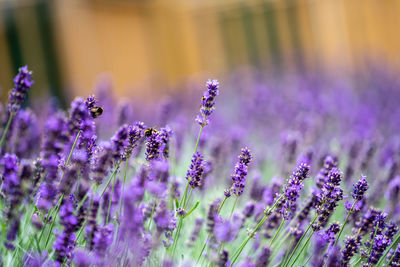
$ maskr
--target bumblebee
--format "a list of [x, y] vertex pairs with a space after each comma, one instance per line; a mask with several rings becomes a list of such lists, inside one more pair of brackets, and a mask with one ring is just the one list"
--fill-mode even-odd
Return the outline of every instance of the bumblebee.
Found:
[[101, 116], [103, 112], [103, 108], [101, 107], [94, 107], [90, 109], [91, 116], [94, 118], [96, 118], [100, 116], [100, 114]]
[[147, 137], [149, 137], [158, 131], [154, 128], [147, 128], [144, 133], [144, 135]]

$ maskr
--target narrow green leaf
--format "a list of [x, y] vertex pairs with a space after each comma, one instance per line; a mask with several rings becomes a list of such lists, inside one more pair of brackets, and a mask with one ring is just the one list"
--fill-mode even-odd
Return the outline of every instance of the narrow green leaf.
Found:
[[182, 218], [185, 218], [189, 215], [198, 207], [199, 203], [199, 201], [197, 201], [193, 208]]

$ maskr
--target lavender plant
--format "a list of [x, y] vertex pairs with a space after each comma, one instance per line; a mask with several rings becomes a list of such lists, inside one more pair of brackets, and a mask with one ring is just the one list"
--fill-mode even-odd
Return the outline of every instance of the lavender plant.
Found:
[[200, 102], [200, 115], [194, 115], [198, 92], [190, 88], [156, 104], [147, 106], [130, 101], [116, 102], [106, 80], [99, 84], [94, 95], [75, 98], [67, 111], [48, 106], [38, 111], [34, 98], [30, 109], [22, 104], [33, 83], [32, 74], [26, 66], [19, 69], [5, 110], [1, 109], [0, 172], [1, 182], [0, 207], [1, 211], [0, 260], [3, 266], [299, 266], [400, 266], [400, 235], [398, 231], [400, 190], [400, 158], [399, 125], [400, 108], [397, 101], [400, 97], [399, 80], [388, 72], [374, 70], [374, 75], [359, 75], [353, 80], [344, 77], [332, 79], [327, 75], [309, 76], [304, 74], [276, 79], [239, 72], [225, 77], [221, 97], [218, 80], [208, 80]]

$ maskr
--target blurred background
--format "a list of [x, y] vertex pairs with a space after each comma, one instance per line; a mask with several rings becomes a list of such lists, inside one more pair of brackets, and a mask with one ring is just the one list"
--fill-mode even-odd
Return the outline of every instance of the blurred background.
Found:
[[75, 95], [86, 95], [92, 92], [98, 75], [112, 77], [116, 95], [147, 99], [167, 93], [185, 80], [197, 77], [219, 77], [240, 67], [254, 67], [276, 77], [286, 73], [321, 70], [333, 73], [347, 73], [355, 69], [361, 70], [371, 62], [382, 62], [394, 68], [398, 67], [400, 60], [400, 2], [371, 0], [228, 0], [222, 1], [200, 0], [56, 0], [50, 1], [38, 0], [0, 0], [0, 89], [2, 101], [7, 98], [8, 91], [12, 86], [12, 79], [19, 67], [27, 63], [34, 72], [35, 84], [30, 96], [36, 97], [51, 95], [57, 97], [64, 105]]

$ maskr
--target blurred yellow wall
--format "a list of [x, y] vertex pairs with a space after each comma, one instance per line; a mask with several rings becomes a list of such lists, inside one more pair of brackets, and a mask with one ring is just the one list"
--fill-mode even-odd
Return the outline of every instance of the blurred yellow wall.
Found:
[[[21, 46], [21, 61], [32, 64], [36, 73], [44, 72], [46, 61], [40, 59], [47, 56], [45, 48], [41, 48], [43, 42], [35, 31], [39, 13], [31, 10], [39, 10], [34, 6], [38, 3], [47, 5], [50, 11], [56, 56], [62, 84], [67, 85], [69, 95], [83, 95], [92, 91], [94, 79], [97, 75], [104, 72], [110, 73], [114, 79], [116, 89], [120, 95], [134, 95], [151, 96], [152, 90], [137, 91], [141, 84], [150, 82], [153, 90], [165, 86], [171, 86], [188, 76], [206, 74], [214, 77], [241, 65], [255, 65], [269, 70], [292, 71], [298, 69], [324, 68], [345, 71], [356, 67], [361, 69], [367, 61], [376, 57], [397, 66], [400, 60], [400, 38], [398, 32], [400, 20], [400, 1], [356, 0], [232, 0], [227, 1], [161, 0], [146, 1], [122, 0], [57, 0], [52, 2], [40, 1], [26, 1], [13, 5], [14, 19]], [[10, 34], [4, 32], [10, 25], [3, 10], [0, 21], [0, 83], [7, 88], [11, 86], [10, 78], [15, 70], [15, 61], [10, 53]], [[50, 78], [41, 76], [39, 84], [51, 83]]]

